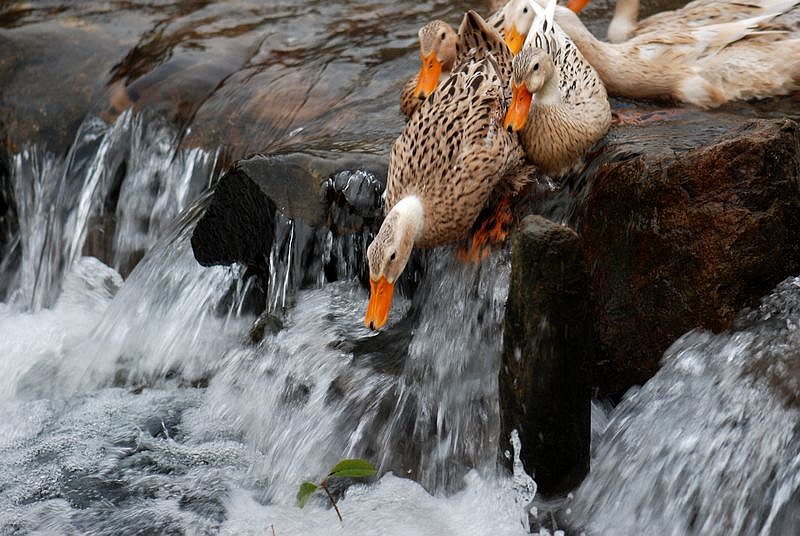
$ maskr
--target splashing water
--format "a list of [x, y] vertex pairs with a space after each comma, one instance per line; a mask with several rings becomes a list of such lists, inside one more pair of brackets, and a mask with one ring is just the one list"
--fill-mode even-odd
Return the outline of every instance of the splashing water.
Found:
[[497, 254], [479, 267], [462, 267], [448, 251], [429, 259], [429, 273], [439, 274], [436, 278], [424, 278], [418, 291], [424, 303], [419, 310], [419, 322], [413, 333], [408, 349], [408, 355], [397, 389], [397, 398], [391, 423], [382, 433], [384, 460], [397, 455], [394, 447], [419, 449], [419, 463], [409, 468], [417, 480], [430, 489], [446, 489], [458, 482], [469, 467], [489, 471], [494, 469], [499, 431], [499, 408], [497, 373], [502, 345], [502, 323], [509, 278], [508, 260]]
[[643, 388], [629, 393], [614, 413], [607, 430], [595, 452], [590, 475], [575, 494], [574, 517], [593, 534], [756, 534], [771, 535], [796, 534], [800, 530], [797, 503], [800, 492], [800, 414], [797, 407], [797, 350], [800, 346], [800, 278], [789, 278], [764, 300], [760, 308], [741, 315], [734, 333], [717, 335], [693, 331], [678, 340], [666, 353], [663, 368]]
[[[201, 268], [193, 258], [189, 238], [209, 199], [201, 197], [168, 224], [213, 179], [215, 156], [200, 152], [177, 153], [175, 133], [157, 120], [123, 115], [111, 127], [87, 122], [65, 163], [33, 149], [14, 158], [15, 185], [32, 185], [19, 210], [22, 259], [14, 275], [13, 296], [0, 307], [0, 404], [5, 418], [0, 431], [0, 532], [127, 534], [176, 532], [266, 533], [272, 525], [279, 535], [327, 533], [338, 525], [324, 500], [316, 499], [302, 511], [293, 504], [300, 481], [320, 478], [340, 457], [368, 457], [388, 473], [372, 483], [338, 491], [346, 521], [340, 532], [366, 534], [524, 534], [530, 487], [519, 488], [520, 475], [507, 476], [495, 466], [498, 426], [497, 373], [508, 272], [508, 258], [500, 253], [479, 267], [459, 265], [450, 250], [432, 252], [424, 262], [439, 277], [424, 279], [411, 300], [398, 296], [389, 331], [375, 334], [361, 325], [368, 292], [356, 281], [363, 270], [367, 232], [341, 236], [277, 215], [268, 285], [264, 292], [263, 335], [255, 336], [245, 302], [254, 295], [254, 286], [239, 267]], [[82, 255], [92, 223], [115, 188], [119, 189], [111, 266]], [[142, 249], [149, 251], [125, 280], [120, 274]], [[73, 211], [61, 197], [73, 199]]]
[[[117, 228], [103, 231], [113, 237], [113, 266], [125, 272], [164, 231], [166, 227], [188, 203], [210, 184], [216, 157], [200, 150], [177, 151], [177, 134], [162, 118], [149, 114], [133, 115], [129, 110], [121, 114], [111, 126], [95, 116], [87, 118], [78, 130], [75, 143], [64, 161], [34, 146], [26, 148], [11, 159], [11, 181], [19, 221], [18, 246], [20, 257], [18, 266], [8, 266], [8, 259], [13, 258], [13, 252], [6, 254], [0, 277], [8, 281], [4, 286], [12, 290], [6, 301], [35, 310], [52, 305], [57, 297], [63, 276], [83, 253], [91, 229], [104, 226], [100, 218], [106, 204], [116, 203]], [[115, 188], [119, 188], [118, 197], [114, 197]]]

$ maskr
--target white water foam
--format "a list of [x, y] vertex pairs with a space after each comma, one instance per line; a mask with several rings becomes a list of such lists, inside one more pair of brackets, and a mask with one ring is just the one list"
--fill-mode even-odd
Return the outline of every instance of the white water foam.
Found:
[[[184, 303], [148, 269], [148, 261], [123, 284], [117, 272], [88, 257], [75, 265], [54, 308], [33, 313], [4, 308], [1, 330], [11, 352], [5, 354], [0, 451], [0, 473], [5, 478], [0, 494], [0, 528], [30, 533], [101, 534], [183, 531], [191, 533], [258, 534], [308, 534], [525, 534], [524, 513], [531, 491], [531, 480], [520, 493], [520, 474], [510, 477], [473, 470], [465, 475], [461, 491], [448, 495], [431, 495], [418, 483], [389, 474], [372, 483], [350, 487], [339, 503], [346, 521], [341, 524], [321, 496], [301, 510], [294, 505], [294, 491], [301, 480], [323, 474], [327, 466], [360, 444], [359, 427], [338, 413], [386, 389], [392, 376], [352, 368], [348, 355], [330, 344], [360, 323], [366, 291], [349, 282], [301, 292], [284, 329], [254, 347], [234, 338], [220, 347], [200, 338], [182, 360], [206, 362], [206, 371], [216, 371], [208, 388], [193, 388], [167, 378], [165, 363], [154, 366], [148, 352], [172, 354], [177, 348], [145, 342], [140, 371], [152, 373], [148, 385], [127, 381], [117, 388], [109, 384], [116, 373], [130, 364], [118, 356], [132, 344], [111, 340], [85, 353], [86, 342], [103, 337], [103, 326], [144, 321], [131, 298], [132, 292], [156, 309], [170, 303], [186, 315], [198, 303]], [[183, 253], [167, 244], [157, 249], [160, 271], [173, 274], [172, 287], [195, 295], [199, 289], [185, 284], [200, 275], [181, 268]], [[83, 365], [81, 389], [58, 389], [44, 384], [60, 383], [77, 364]], [[325, 403], [337, 371], [346, 373], [343, 402]], [[287, 398], [288, 379], [315, 383], [301, 399]], [[176, 331], [144, 323], [143, 331], [164, 344]], [[187, 317], [165, 315], [159, 323], [185, 326]], [[230, 279], [236, 276], [221, 269], [193, 268]], [[367, 411], [357, 418], [366, 422], [377, 416]], [[214, 323], [206, 327], [213, 332], [224, 324]], [[205, 297], [212, 302], [219, 297], [213, 293]]]

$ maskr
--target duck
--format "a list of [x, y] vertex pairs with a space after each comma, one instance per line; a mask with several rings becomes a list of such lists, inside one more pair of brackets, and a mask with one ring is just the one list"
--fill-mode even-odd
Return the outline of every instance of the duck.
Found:
[[610, 94], [637, 99], [657, 99], [690, 104], [703, 108], [714, 108], [730, 101], [756, 99], [788, 94], [800, 90], [800, 3], [796, 0], [753, 0], [765, 11], [760, 15], [735, 21], [698, 26], [676, 24], [671, 27], [657, 28], [651, 25], [649, 31], [617, 44], [605, 43], [595, 38], [572, 11], [563, 8], [558, 11], [557, 21], [597, 71]]
[[385, 194], [385, 217], [375, 237], [367, 249], [370, 283], [370, 296], [364, 323], [367, 328], [378, 330], [387, 323], [395, 284], [402, 273], [414, 248], [428, 248], [457, 243], [465, 238], [490, 197], [515, 193], [526, 183], [529, 172], [524, 153], [515, 136], [503, 128], [502, 122], [509, 96], [508, 84], [511, 74], [511, 55], [501, 37], [473, 10], [465, 14], [458, 31], [457, 58], [450, 77], [422, 102], [406, 124], [391, 148]]
[[[435, 20], [428, 23], [420, 29], [418, 33], [421, 65], [419, 72], [406, 82], [401, 92], [400, 105], [400, 110], [406, 117], [410, 117], [426, 97], [432, 93], [440, 83], [447, 79], [451, 71], [456, 55], [456, 44], [458, 40], [458, 35], [451, 25], [441, 20]], [[504, 4], [498, 5], [502, 0], [493, 0], [492, 6], [496, 8], [485, 22], [503, 37], [503, 10]]]
[[409, 118], [424, 99], [433, 92], [438, 85], [449, 76], [456, 56], [456, 44], [458, 37], [451, 25], [441, 20], [435, 20], [428, 23], [420, 29], [418, 33], [420, 48], [421, 67], [418, 73], [405, 84], [401, 93], [400, 106], [401, 112]]
[[[505, 41], [507, 45], [511, 50], [513, 54], [517, 54], [521, 49], [525, 41], [527, 32], [531, 26], [536, 13], [533, 8], [529, 5], [530, 1], [535, 1], [541, 8], [545, 8], [547, 4], [547, 0], [508, 0], [498, 12], [497, 16], [493, 20], [494, 25]], [[566, 5], [570, 9], [570, 2]], [[519, 30], [524, 27], [524, 31]]]
[[[621, 43], [636, 35], [641, 35], [654, 31], [674, 30], [730, 22], [755, 17], [767, 13], [775, 3], [770, 1], [714, 0], [694, 0], [679, 9], [660, 12], [638, 22], [640, 0], [617, 0], [614, 13], [607, 31], [607, 41], [611, 43]], [[569, 0], [567, 7], [578, 14], [591, 0]]]
[[556, 0], [549, 0], [544, 10], [535, 2], [528, 3], [535, 16], [521, 51], [512, 59], [513, 74], [511, 84], [512, 100], [504, 122], [507, 129], [517, 133], [529, 161], [541, 171], [552, 177], [563, 175], [576, 167], [587, 150], [605, 135], [611, 125], [611, 110], [605, 88], [596, 71], [564, 32], [554, 22]]

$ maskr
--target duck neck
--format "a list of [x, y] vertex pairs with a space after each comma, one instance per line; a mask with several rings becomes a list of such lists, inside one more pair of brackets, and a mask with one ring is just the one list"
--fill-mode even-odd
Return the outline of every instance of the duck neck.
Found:
[[561, 94], [559, 86], [558, 74], [554, 73], [536, 93], [531, 106], [538, 107], [548, 107], [557, 106], [562, 104]]
[[626, 71], [624, 59], [624, 51], [619, 48], [625, 45], [617, 45], [600, 41], [587, 29], [575, 13], [567, 9], [561, 8], [557, 12], [557, 22], [562, 29], [570, 38], [588, 63], [594, 67], [605, 84], [608, 85], [608, 80], [615, 80], [615, 74], [621, 70]]
[[628, 25], [632, 30], [636, 25], [638, 20], [640, 3], [639, 0], [617, 0], [613, 17], [612, 24], [616, 21], [620, 24]]
[[408, 229], [415, 242], [421, 238], [424, 227], [424, 210], [423, 205], [419, 197], [413, 195], [404, 197], [394, 205], [390, 212], [397, 214], [397, 219], [402, 229]]

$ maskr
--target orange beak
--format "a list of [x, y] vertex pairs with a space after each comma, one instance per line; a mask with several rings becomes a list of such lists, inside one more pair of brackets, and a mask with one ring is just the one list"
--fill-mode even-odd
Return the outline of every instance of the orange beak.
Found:
[[524, 43], [526, 36], [518, 32], [516, 26], [512, 24], [511, 28], [505, 34], [505, 41], [512, 54], [517, 54], [521, 49]]
[[394, 283], [389, 283], [384, 275], [377, 281], [370, 278], [370, 285], [371, 287], [370, 298], [364, 323], [367, 328], [375, 330], [379, 329], [386, 324], [392, 300], [394, 288]]
[[433, 51], [427, 57], [420, 54], [422, 65], [418, 77], [418, 83], [414, 92], [415, 96], [419, 98], [424, 98], [431, 94], [435, 90], [438, 85], [440, 76], [442, 71], [442, 65], [436, 57]]
[[512, 100], [505, 119], [504, 128], [516, 131], [520, 130], [524, 125], [527, 119], [533, 95], [527, 88], [524, 83], [519, 85], [512, 83]]
[[566, 7], [576, 13], [578, 13], [582, 10], [589, 4], [591, 0], [568, 0]]

